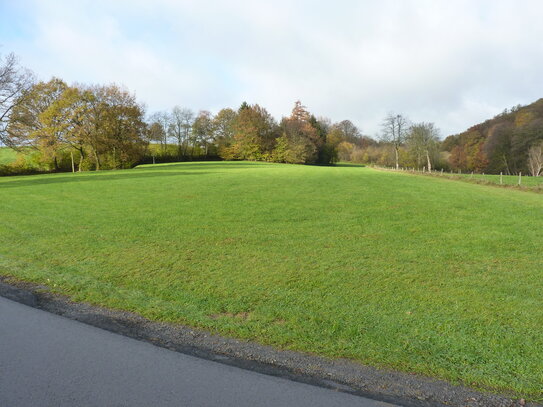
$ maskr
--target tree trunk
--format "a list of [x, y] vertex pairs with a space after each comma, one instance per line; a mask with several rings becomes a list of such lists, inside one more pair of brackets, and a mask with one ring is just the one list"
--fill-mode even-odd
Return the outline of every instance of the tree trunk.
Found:
[[430, 159], [428, 150], [426, 150], [427, 166], [429, 174], [430, 173], [432, 172], [431, 160]]
[[93, 149], [94, 155], [95, 155], [96, 167], [96, 171], [99, 171], [100, 169], [100, 159], [98, 154], [96, 150], [97, 149]]
[[395, 160], [396, 170], [400, 169], [399, 168], [399, 150], [398, 146], [395, 146]]
[[507, 175], [511, 175], [511, 174], [507, 160], [505, 154], [503, 154], [503, 157], [502, 155], [506, 168], [506, 173]]

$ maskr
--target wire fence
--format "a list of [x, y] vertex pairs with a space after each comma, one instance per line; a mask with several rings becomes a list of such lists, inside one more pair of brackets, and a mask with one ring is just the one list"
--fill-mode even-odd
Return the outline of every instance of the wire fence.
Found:
[[456, 172], [449, 172], [442, 170], [427, 170], [426, 167], [421, 168], [405, 167], [399, 168], [373, 165], [372, 167], [389, 171], [401, 172], [453, 179], [465, 181], [470, 181], [475, 183], [499, 185], [504, 186], [514, 186], [525, 189], [533, 189], [543, 191], [543, 176], [534, 176], [520, 173], [513, 175], [507, 175], [502, 173], [498, 174], [490, 174], [458, 171]]

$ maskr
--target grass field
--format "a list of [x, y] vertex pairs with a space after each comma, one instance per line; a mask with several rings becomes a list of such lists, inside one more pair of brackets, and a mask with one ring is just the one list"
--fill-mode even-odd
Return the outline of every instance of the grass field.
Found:
[[69, 294], [73, 299], [133, 311], [152, 319], [179, 322], [262, 343], [334, 357], [347, 357], [367, 364], [420, 373], [534, 399], [543, 398], [543, 258], [542, 253], [543, 197], [539, 194], [353, 166], [320, 167], [238, 162], [146, 166], [127, 171], [0, 178], [0, 274], [47, 284], [56, 291]]
[[9, 164], [15, 161], [17, 157], [17, 152], [13, 150], [10, 148], [4, 147], [0, 147], [0, 165], [4, 165]]

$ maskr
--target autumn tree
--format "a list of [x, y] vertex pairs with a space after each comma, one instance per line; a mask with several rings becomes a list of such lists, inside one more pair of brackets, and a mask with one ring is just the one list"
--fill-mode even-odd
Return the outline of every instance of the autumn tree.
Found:
[[90, 102], [93, 96], [88, 90], [82, 90], [76, 87], [66, 87], [58, 99], [53, 102], [41, 115], [40, 119], [44, 126], [44, 132], [54, 135], [59, 142], [70, 155], [72, 171], [75, 171], [74, 150], [79, 156], [78, 171], [82, 170], [83, 162], [87, 155], [85, 137], [85, 128], [90, 108]]
[[219, 153], [221, 155], [221, 151], [227, 148], [232, 144], [235, 132], [234, 131], [234, 126], [237, 114], [233, 109], [228, 108], [224, 108], [219, 111], [215, 116], [213, 120], [214, 138], [216, 141]]
[[489, 128], [486, 139], [484, 142], [483, 149], [489, 161], [489, 170], [496, 173], [503, 172], [506, 174], [511, 174], [515, 171], [512, 153], [511, 146], [514, 127], [512, 123], [507, 122], [505, 123], [499, 123], [494, 125]]
[[59, 125], [52, 122], [51, 111], [61, 98], [68, 86], [61, 80], [53, 77], [50, 81], [36, 83], [20, 96], [13, 108], [10, 115], [10, 121], [7, 127], [7, 144], [16, 148], [27, 147], [40, 151], [44, 161], [51, 163], [54, 170], [58, 170], [60, 154], [64, 146], [63, 132]]
[[145, 137], [145, 133], [146, 125], [144, 121], [144, 107], [136, 102], [135, 96], [126, 90], [115, 85], [111, 85], [103, 88], [101, 96], [104, 107], [103, 123], [101, 123], [101, 127], [108, 152], [113, 168], [126, 168], [130, 166], [144, 155], [146, 146]]
[[222, 157], [228, 159], [257, 160], [265, 160], [269, 155], [274, 147], [277, 136], [277, 125], [272, 116], [268, 113], [266, 109], [256, 105], [249, 106], [245, 104], [238, 111], [238, 113], [233, 123], [233, 141], [230, 147], [222, 150]]
[[311, 116], [301, 102], [297, 101], [291, 113], [290, 117], [283, 119], [280, 126], [281, 136], [278, 141], [280, 149], [276, 148], [273, 155], [274, 160], [281, 162], [313, 164], [317, 162], [319, 149], [325, 142], [325, 137], [319, 134], [319, 130], [315, 124], [315, 120], [311, 123]]

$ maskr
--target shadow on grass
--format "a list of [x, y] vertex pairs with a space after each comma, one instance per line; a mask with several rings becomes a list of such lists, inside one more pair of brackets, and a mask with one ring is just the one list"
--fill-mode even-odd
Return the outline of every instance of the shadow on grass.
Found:
[[233, 162], [216, 161], [212, 162], [179, 162], [155, 164], [146, 164], [135, 168], [135, 170], [161, 170], [177, 168], [188, 169], [198, 169], [219, 168], [224, 169], [256, 167], [266, 167], [273, 166], [273, 163], [259, 162]]
[[165, 177], [188, 176], [190, 175], [195, 176], [209, 174], [211, 172], [201, 171], [145, 171], [123, 170], [121, 171], [82, 173], [63, 175], [29, 176], [24, 178], [5, 182], [0, 182], [0, 189], [52, 184], [73, 183], [79, 183], [103, 181], [130, 180]]
[[367, 166], [363, 164], [345, 163], [336, 163], [335, 166], [338, 167], [355, 167], [360, 168], [365, 167]]

